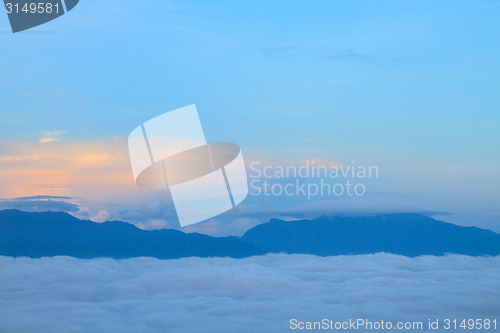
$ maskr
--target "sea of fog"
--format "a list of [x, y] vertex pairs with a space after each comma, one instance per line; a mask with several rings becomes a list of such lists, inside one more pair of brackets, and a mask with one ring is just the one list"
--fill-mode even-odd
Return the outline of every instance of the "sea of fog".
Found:
[[290, 329], [290, 319], [305, 322], [326, 319], [339, 322], [360, 318], [373, 321], [420, 321], [427, 323], [428, 319], [463, 318], [487, 318], [500, 320], [500, 257], [471, 257], [455, 255], [440, 257], [426, 256], [411, 258], [388, 254], [327, 257], [279, 254], [254, 257], [243, 259], [213, 258], [209, 259], [189, 258], [174, 260], [159, 260], [152, 258], [139, 258], [123, 260], [103, 259], [84, 260], [66, 257], [36, 259], [0, 257], [0, 333], [35, 332], [184, 332], [297, 332]]

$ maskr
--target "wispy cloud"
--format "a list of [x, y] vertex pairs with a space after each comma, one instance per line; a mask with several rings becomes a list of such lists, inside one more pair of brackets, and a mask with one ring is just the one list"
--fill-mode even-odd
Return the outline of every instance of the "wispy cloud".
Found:
[[305, 203], [299, 204], [294, 207], [277, 207], [262, 209], [257, 208], [245, 210], [240, 212], [241, 216], [248, 217], [259, 217], [267, 220], [272, 218], [291, 219], [312, 219], [322, 215], [327, 216], [349, 216], [372, 215], [385, 214], [408, 213], [422, 214], [427, 216], [442, 215], [446, 215], [450, 213], [439, 211], [434, 211], [398, 202], [395, 198], [398, 195], [391, 193], [370, 193], [365, 196], [353, 198], [341, 198], [325, 200], [306, 201]]
[[[119, 220], [132, 223], [143, 229], [179, 228], [176, 212], [167, 192], [141, 189], [135, 185], [129, 161], [127, 142], [125, 138], [102, 139], [43, 143], [31, 141], [0, 141], [0, 197], [9, 200], [0, 200], [0, 209], [13, 208], [31, 211], [57, 210], [69, 212], [79, 218], [90, 219], [100, 222], [106, 220]], [[401, 212], [436, 213], [417, 207], [410, 207], [400, 195], [378, 195], [369, 191], [366, 196], [350, 200], [325, 196], [319, 196], [313, 200], [308, 200], [307, 196], [256, 196], [251, 182], [250, 194], [241, 205], [206, 222], [181, 229], [186, 232], [196, 232], [220, 236], [240, 235], [257, 224], [266, 222], [271, 218], [293, 219], [302, 218], [314, 218], [325, 215], [375, 214]], [[300, 160], [279, 160], [260, 155], [246, 155], [247, 171], [250, 183], [260, 171], [262, 176], [264, 169], [275, 170], [279, 167], [292, 167], [297, 169], [314, 162], [316, 166], [326, 166], [334, 168], [344, 168], [344, 164], [331, 160], [322, 159]], [[282, 184], [291, 180], [278, 178], [271, 176], [268, 184]], [[318, 181], [303, 179], [304, 183]]]
[[372, 59], [371, 58], [370, 54], [360, 52], [355, 50], [356, 49], [343, 49], [345, 50], [338, 51], [331, 54], [324, 56], [328, 59], [339, 59], [337, 60], [345, 59], [366, 60]]
[[61, 137], [66, 131], [61, 130], [58, 130], [54, 131], [42, 131], [41, 134], [42, 138], [38, 141], [41, 143], [55, 142], [59, 142], [61, 141]]
[[43, 211], [60, 211], [64, 212], [73, 213], [79, 212], [80, 209], [78, 204], [75, 203], [71, 198], [67, 197], [58, 197], [56, 196], [52, 198], [51, 196], [35, 196], [31, 197], [12, 199], [0, 199], [0, 210], [5, 209], [16, 209], [24, 211], [36, 212]]
[[375, 57], [365, 52], [362, 52], [354, 48], [334, 49], [330, 47], [321, 46], [291, 45], [283, 46], [262, 47], [260, 48], [262, 55], [267, 56], [282, 55], [301, 54], [310, 55], [316, 57], [322, 57], [333, 60], [347, 60], [370, 61], [374, 61]]
[[71, 213], [80, 218], [90, 218], [99, 222], [111, 216], [103, 211], [106, 209], [119, 210], [137, 201], [145, 200], [136, 186], [130, 168], [126, 139], [122, 138], [85, 140], [61, 142], [5, 141], [0, 141], [0, 198], [9, 199], [0, 201], [0, 208], [13, 208], [31, 211], [58, 210]]
[[285, 56], [283, 55], [294, 56], [302, 55], [326, 59], [333, 61], [354, 61], [364, 63], [396, 64], [399, 63], [417, 64], [428, 65], [433, 63], [427, 59], [400, 57], [389, 57], [378, 54], [365, 51], [353, 47], [339, 48], [333, 48], [329, 46], [295, 45], [288, 45], [286, 46], [261, 47], [260, 50], [263, 56]]
[[[154, 191], [138, 188], [135, 184], [129, 161], [127, 140], [123, 138], [40, 143], [31, 141], [0, 141], [0, 181], [3, 185], [0, 189], [0, 198], [9, 199], [0, 201], [0, 208], [14, 208], [31, 211], [58, 210], [69, 212], [79, 218], [90, 219], [100, 222], [107, 219], [127, 221], [145, 229], [179, 228], [174, 207], [166, 191]], [[194, 226], [182, 231], [191, 232], [200, 232], [219, 236], [240, 235], [258, 223], [267, 222], [262, 218], [243, 215], [248, 207], [240, 205], [238, 208], [205, 223]], [[247, 162], [258, 160], [260, 168], [270, 165], [281, 165], [300, 166], [307, 162], [300, 160], [280, 161], [261, 156], [247, 159]], [[333, 161], [315, 159], [316, 164], [333, 165], [341, 165]]]
[[129, 165], [126, 140], [119, 138], [61, 142], [5, 141], [0, 142], [0, 181], [3, 185], [0, 189], [0, 197], [9, 198], [43, 195], [60, 196], [80, 196], [91, 192], [95, 196], [106, 192], [109, 187], [113, 192], [124, 186], [132, 187], [134, 184]]

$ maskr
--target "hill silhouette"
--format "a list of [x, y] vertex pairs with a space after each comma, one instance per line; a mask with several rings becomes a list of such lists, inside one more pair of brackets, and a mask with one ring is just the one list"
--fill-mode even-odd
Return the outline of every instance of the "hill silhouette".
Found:
[[249, 230], [242, 236], [242, 240], [267, 252], [277, 252], [311, 254], [325, 256], [351, 254], [365, 254], [383, 252], [398, 254], [406, 256], [433, 255], [443, 255], [447, 253], [463, 254], [472, 256], [485, 255], [500, 255], [500, 235], [489, 230], [480, 229], [476, 227], [464, 227], [436, 220], [432, 218], [416, 214], [391, 214], [384, 215], [361, 217], [322, 217], [314, 220], [284, 221], [274, 219], [267, 223], [259, 225]]
[[100, 223], [78, 219], [66, 213], [60, 212], [44, 212], [36, 213], [13, 210], [0, 211], [0, 255], [17, 257], [24, 256], [37, 258], [62, 255], [83, 258], [110, 257], [118, 259], [144, 256], [162, 259], [170, 259], [195, 256], [200, 257], [225, 257], [240, 258], [269, 253], [309, 254], [324, 256], [386, 252], [407, 256], [432, 255], [443, 255], [447, 253], [463, 254], [472, 256], [500, 254], [500, 234], [474, 227], [462, 227], [417, 214], [396, 214], [360, 217], [323, 217], [313, 220], [285, 221], [275, 219], [250, 229], [241, 237], [215, 237], [194, 233], [187, 234], [177, 230], [164, 230], [146, 231], [124, 222], [116, 221]]
[[60, 212], [48, 212], [34, 213], [15, 210], [0, 211], [0, 254], [7, 256], [18, 256], [39, 257], [63, 255], [81, 258], [109, 257], [116, 258], [125, 258], [146, 256], [164, 259], [169, 259], [193, 256], [208, 257], [227, 256], [237, 258], [246, 257], [264, 253], [236, 237], [217, 238], [195, 233], [188, 234], [175, 230], [164, 230], [146, 231], [138, 228], [131, 224], [117, 221], [100, 223], [78, 219], [66, 213]]

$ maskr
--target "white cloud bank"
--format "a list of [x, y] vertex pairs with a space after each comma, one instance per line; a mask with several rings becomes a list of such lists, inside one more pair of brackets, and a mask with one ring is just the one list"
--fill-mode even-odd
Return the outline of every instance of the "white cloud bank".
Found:
[[290, 332], [289, 323], [290, 318], [306, 321], [329, 319], [341, 321], [351, 318], [366, 318], [371, 320], [414, 321], [425, 321], [429, 318], [491, 318], [500, 316], [500, 257], [478, 258], [454, 255], [439, 257], [429, 256], [410, 258], [387, 254], [357, 256], [319, 257], [304, 255], [269, 255], [238, 260], [225, 258], [164, 260], [145, 258], [121, 260], [104, 259], [84, 260], [66, 257], [34, 259], [0, 257], [0, 332], [107, 332]]

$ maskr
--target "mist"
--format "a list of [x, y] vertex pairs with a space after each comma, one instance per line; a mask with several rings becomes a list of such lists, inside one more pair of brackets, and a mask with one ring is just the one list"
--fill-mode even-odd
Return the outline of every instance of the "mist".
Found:
[[325, 318], [338, 321], [360, 318], [389, 321], [426, 321], [430, 318], [492, 318], [500, 314], [500, 257], [473, 257], [450, 255], [442, 257], [426, 256], [411, 258], [388, 254], [327, 257], [274, 254], [243, 259], [215, 258], [187, 258], [176, 260], [159, 260], [152, 258], [139, 258], [123, 260], [103, 259], [84, 260], [67, 257], [60, 257], [36, 259], [0, 257], [0, 332], [213, 332], [290, 332], [290, 319], [302, 321], [319, 321]]

